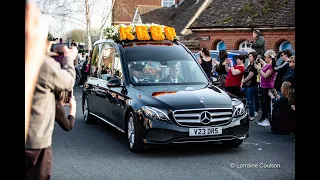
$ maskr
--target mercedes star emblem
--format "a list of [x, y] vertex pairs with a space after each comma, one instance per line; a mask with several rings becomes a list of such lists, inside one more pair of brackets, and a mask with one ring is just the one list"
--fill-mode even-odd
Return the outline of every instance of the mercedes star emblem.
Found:
[[199, 97], [201, 103], [203, 103], [204, 97], [202, 96]]
[[202, 124], [206, 125], [210, 123], [211, 119], [211, 114], [207, 111], [205, 111], [201, 113], [199, 117], [200, 120]]

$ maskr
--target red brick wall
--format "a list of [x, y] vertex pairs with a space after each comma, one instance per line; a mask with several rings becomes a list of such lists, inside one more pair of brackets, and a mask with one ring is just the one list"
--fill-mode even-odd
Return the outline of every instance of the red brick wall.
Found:
[[[200, 48], [206, 47], [207, 48], [212, 49], [216, 49], [216, 44], [221, 40], [225, 42], [227, 50], [228, 49], [238, 49], [240, 43], [244, 40], [252, 41], [252, 31], [209, 31], [207, 32], [194, 32], [192, 33], [196, 33], [199, 38], [205, 36], [210, 36], [210, 40], [204, 41], [200, 40]], [[260, 30], [260, 31], [263, 35], [266, 41], [266, 48], [267, 50], [271, 49], [278, 52], [280, 44], [285, 41], [289, 41], [292, 45], [293, 46], [293, 50], [295, 50], [295, 31], [293, 30], [264, 30], [266, 31]]]

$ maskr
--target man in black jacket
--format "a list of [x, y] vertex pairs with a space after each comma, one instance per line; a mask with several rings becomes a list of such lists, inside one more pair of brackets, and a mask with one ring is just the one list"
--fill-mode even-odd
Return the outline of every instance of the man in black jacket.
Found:
[[263, 36], [262, 35], [259, 30], [254, 30], [253, 32], [253, 36], [254, 40], [252, 41], [251, 42], [251, 48], [255, 50], [257, 53], [257, 55], [260, 55], [264, 60], [264, 54], [266, 51], [265, 44], [265, 40]]
[[290, 57], [288, 63], [289, 63], [289, 67], [287, 71], [284, 75], [282, 81], [284, 82], [286, 81], [291, 83], [294, 89], [295, 87], [295, 57], [294, 55]]
[[175, 65], [173, 66], [171, 66], [169, 71], [169, 75], [165, 78], [162, 79], [158, 82], [169, 82], [178, 83], [183, 82], [183, 80], [179, 75], [180, 73], [179, 68]]
[[281, 91], [280, 89], [282, 85], [282, 80], [284, 75], [287, 71], [289, 67], [289, 65], [288, 61], [290, 61], [290, 59], [289, 59], [292, 55], [292, 54], [291, 50], [286, 49], [288, 50], [283, 50], [281, 54], [282, 61], [280, 65], [278, 66], [276, 66], [276, 61], [274, 60], [273, 59], [272, 64], [274, 71], [278, 72], [277, 73], [274, 85], [274, 87], [277, 91], [280, 96]]

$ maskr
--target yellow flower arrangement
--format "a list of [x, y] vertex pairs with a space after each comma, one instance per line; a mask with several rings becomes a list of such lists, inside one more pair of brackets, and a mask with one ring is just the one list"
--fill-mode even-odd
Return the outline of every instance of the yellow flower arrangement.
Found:
[[103, 32], [106, 39], [112, 39], [116, 41], [131, 40], [137, 39], [140, 40], [147, 40], [162, 41], [166, 39], [173, 41], [176, 37], [176, 33], [174, 28], [157, 24], [136, 24], [126, 25], [122, 24], [120, 25], [107, 27]]
[[164, 35], [162, 31], [162, 27], [160, 26], [154, 26], [154, 25], [150, 27], [150, 31], [151, 33], [152, 39], [156, 41], [161, 41], [165, 39]]
[[126, 39], [130, 40], [134, 40], [135, 37], [134, 36], [132, 33], [132, 27], [130, 26], [121, 26], [119, 29], [120, 36], [120, 40], [128, 40]]
[[136, 26], [135, 29], [138, 41], [139, 40], [150, 40], [150, 38], [147, 26]]
[[164, 28], [164, 32], [166, 36], [167, 39], [173, 41], [176, 36], [176, 34], [175, 29], [171, 27], [165, 26]]
[[127, 26], [125, 30], [126, 34], [128, 40], [134, 40], [135, 38], [135, 37], [132, 33], [132, 27], [131, 26]]
[[119, 29], [120, 37], [121, 42], [122, 40], [126, 40], [127, 39], [126, 32], [126, 28], [123, 26], [122, 25]]

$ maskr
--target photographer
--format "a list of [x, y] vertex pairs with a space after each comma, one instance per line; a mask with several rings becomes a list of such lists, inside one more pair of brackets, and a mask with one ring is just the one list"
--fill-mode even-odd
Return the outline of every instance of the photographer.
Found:
[[272, 61], [271, 56], [275, 56], [275, 52], [272, 50], [267, 50], [264, 55], [265, 57], [265, 61], [262, 59], [257, 58], [256, 62], [255, 62], [254, 66], [257, 70], [257, 71], [260, 76], [261, 96], [262, 115], [260, 120], [259, 121], [258, 125], [265, 126], [269, 126], [270, 124], [268, 119], [269, 117], [268, 116], [271, 112], [270, 103], [271, 99], [268, 95], [268, 90], [274, 88], [274, 82], [276, 74], [273, 69], [272, 66]]
[[[32, 103], [30, 123], [25, 150], [25, 179], [48, 179], [51, 177], [52, 155], [51, 145], [56, 111], [56, 101], [54, 92], [67, 91], [71, 91], [73, 87], [75, 78], [75, 72], [73, 62], [77, 55], [78, 50], [74, 47], [70, 50], [65, 46], [57, 46], [57, 52], [62, 52], [62, 60], [59, 64], [54, 58], [47, 56], [43, 62], [42, 66], [41, 66], [36, 85]], [[58, 56], [60, 54], [51, 52], [52, 55]]]
[[257, 53], [257, 55], [261, 55], [259, 56], [264, 57], [264, 54], [266, 50], [265, 49], [265, 40], [263, 36], [262, 35], [259, 30], [254, 30], [253, 33], [253, 41], [249, 42], [251, 43], [251, 48], [255, 50]]

